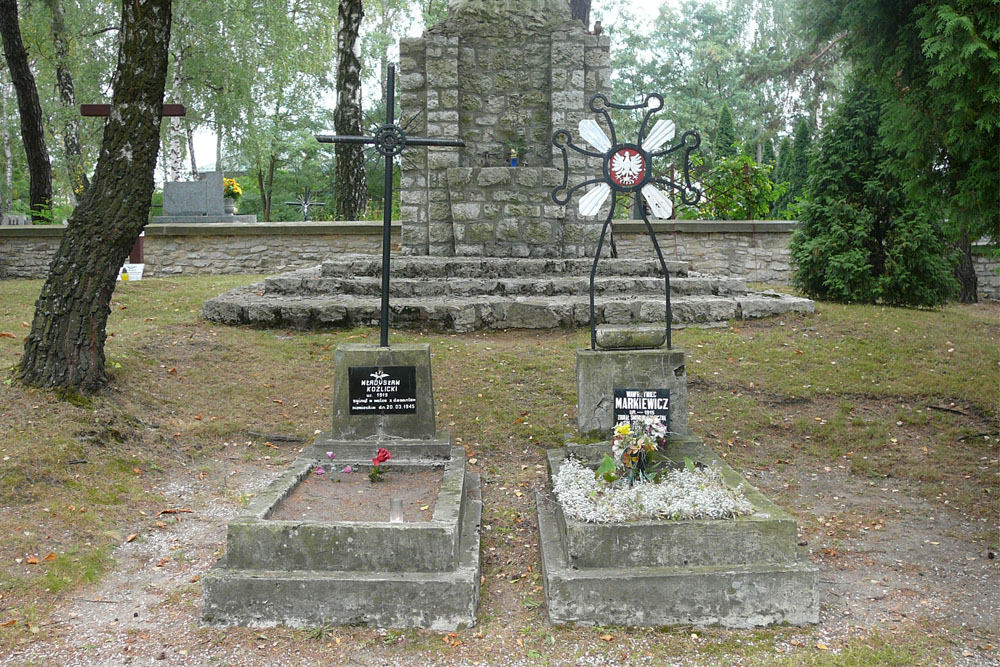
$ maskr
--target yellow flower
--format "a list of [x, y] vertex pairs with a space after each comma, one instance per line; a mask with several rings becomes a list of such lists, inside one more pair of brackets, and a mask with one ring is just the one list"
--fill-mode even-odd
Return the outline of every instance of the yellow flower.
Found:
[[615, 427], [615, 433], [622, 436], [626, 436], [630, 434], [630, 423], [626, 422]]

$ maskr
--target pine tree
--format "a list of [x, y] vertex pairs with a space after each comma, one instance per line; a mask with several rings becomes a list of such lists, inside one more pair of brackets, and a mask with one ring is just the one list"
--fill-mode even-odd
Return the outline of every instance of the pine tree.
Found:
[[940, 304], [952, 295], [957, 285], [947, 256], [940, 216], [935, 210], [907, 198], [903, 184], [889, 169], [895, 157], [887, 150], [878, 134], [882, 121], [882, 98], [875, 87], [860, 77], [855, 79], [843, 102], [824, 129], [817, 156], [807, 182], [807, 200], [801, 226], [792, 239], [791, 250], [796, 266], [795, 283], [813, 297], [836, 301], [928, 306]]
[[762, 164], [770, 165], [772, 168], [776, 168], [776, 159], [773, 142], [772, 138], [768, 138], [763, 141], [762, 152]]
[[720, 112], [716, 129], [714, 148], [714, 155], [715, 159], [720, 160], [734, 156], [737, 151], [735, 145], [738, 140], [734, 127], [734, 122], [732, 113], [728, 106], [724, 104]]

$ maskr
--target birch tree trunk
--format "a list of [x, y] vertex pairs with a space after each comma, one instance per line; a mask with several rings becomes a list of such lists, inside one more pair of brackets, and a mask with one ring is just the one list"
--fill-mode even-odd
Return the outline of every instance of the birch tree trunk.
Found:
[[187, 141], [187, 145], [188, 155], [190, 159], [191, 174], [197, 179], [198, 173], [198, 169], [194, 147], [194, 132], [189, 122], [185, 122], [185, 130]]
[[[166, 180], [171, 181], [177, 181], [188, 180], [184, 164], [184, 130], [181, 117], [170, 117], [168, 124], [164, 159]], [[180, 99], [180, 92], [183, 81], [183, 63], [184, 57], [183, 50], [174, 51], [174, 67], [170, 91], [173, 98]]]
[[[340, 135], [362, 135], [360, 26], [364, 15], [362, 0], [340, 0], [338, 10], [339, 26], [337, 37], [337, 97], [334, 119], [335, 132]], [[336, 218], [340, 220], [357, 220], [362, 216], [367, 198], [366, 175], [363, 149], [362, 145], [346, 144], [335, 144], [336, 162], [335, 172], [336, 202]]]
[[57, 87], [64, 110], [63, 139], [68, 175], [74, 202], [78, 200], [89, 186], [89, 181], [80, 138], [80, 126], [71, 66], [71, 47], [70, 38], [66, 30], [63, 7], [60, 0], [45, 0], [50, 12], [52, 37], [55, 58]]
[[0, 139], [3, 145], [5, 170], [4, 188], [0, 194], [0, 216], [10, 212], [12, 204], [13, 182], [13, 171], [11, 141], [7, 121], [7, 110], [8, 88], [6, 82], [0, 82]]
[[51, 167], [44, 136], [43, 118], [34, 78], [29, 65], [26, 51], [21, 38], [16, 0], [0, 0], [0, 35], [11, 78], [17, 95], [22, 137], [27, 160], [30, 181], [29, 198], [33, 220], [46, 221], [43, 212], [50, 210], [52, 195]]
[[104, 350], [109, 306], [119, 270], [147, 221], [154, 184], [153, 175], [157, 156], [171, 21], [171, 0], [122, 0], [120, 40], [111, 111], [106, 123], [93, 182], [74, 211], [36, 303], [34, 318], [17, 375], [24, 384], [42, 387], [62, 387], [86, 393], [97, 392], [108, 384]]

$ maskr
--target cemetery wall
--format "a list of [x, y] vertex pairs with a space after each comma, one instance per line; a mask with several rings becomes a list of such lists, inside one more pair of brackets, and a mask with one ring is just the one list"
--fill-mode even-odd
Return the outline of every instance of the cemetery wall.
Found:
[[[208, 223], [196, 224], [146, 225], [144, 241], [145, 276], [250, 273], [273, 273], [316, 265], [324, 260], [343, 253], [377, 253], [381, 251], [382, 224], [369, 222], [276, 222], [251, 224]], [[0, 227], [0, 278], [43, 278], [61, 240], [65, 225]], [[399, 235], [398, 224], [393, 224], [393, 248], [398, 251]]]
[[[791, 235], [798, 223], [794, 221], [672, 221], [652, 223], [658, 242], [666, 260], [677, 259], [690, 262], [690, 270], [706, 274], [744, 278], [748, 281], [780, 285], [791, 285], [793, 269], [788, 245]], [[639, 221], [615, 221], [614, 226], [616, 243], [620, 257], [631, 256], [638, 257], [655, 256], [643, 222]]]
[[[374, 222], [278, 222], [249, 224], [192, 224], [148, 225], [145, 230], [144, 248], [146, 276], [242, 273], [273, 273], [312, 266], [341, 253], [378, 253], [381, 249], [381, 223]], [[652, 223], [665, 258], [689, 261], [691, 270], [707, 274], [742, 277], [749, 281], [780, 285], [790, 284], [792, 269], [788, 243], [796, 221], [673, 221]], [[17, 226], [0, 226], [0, 279], [43, 278], [61, 239], [65, 226]], [[621, 220], [614, 222], [616, 242], [620, 256], [646, 257], [654, 254], [641, 221]], [[1000, 259], [983, 252], [974, 253], [981, 297], [1000, 299]], [[393, 223], [393, 250], [399, 250], [399, 223]]]

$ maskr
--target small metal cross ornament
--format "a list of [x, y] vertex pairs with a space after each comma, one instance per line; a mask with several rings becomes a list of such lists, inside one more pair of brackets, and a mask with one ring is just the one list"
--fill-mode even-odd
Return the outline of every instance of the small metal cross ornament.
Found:
[[[673, 201], [658, 186], [677, 192], [684, 204], [695, 205], [701, 197], [701, 191], [691, 183], [689, 154], [700, 146], [700, 135], [694, 130], [686, 131], [674, 145], [675, 125], [671, 120], [661, 119], [650, 127], [652, 116], [664, 107], [663, 97], [655, 93], [647, 94], [643, 103], [632, 105], [612, 104], [605, 95], [598, 93], [590, 98], [589, 109], [603, 119], [610, 133], [610, 139], [596, 120], [588, 118], [579, 123], [579, 134], [592, 148], [581, 147], [573, 143], [573, 136], [568, 130], [560, 129], [553, 134], [552, 144], [561, 151], [563, 166], [563, 182], [552, 191], [552, 198], [558, 205], [566, 205], [576, 191], [590, 185], [597, 185], [579, 199], [579, 214], [585, 217], [595, 216], [613, 192], [639, 195], [658, 218], [669, 219], [673, 212]], [[569, 169], [567, 148], [586, 156], [603, 159], [603, 176], [568, 187]], [[609, 110], [642, 111], [643, 115], [636, 143], [620, 142]], [[669, 274], [646, 210], [640, 203], [639, 209], [657, 255], [665, 281], [666, 345], [671, 348], [671, 309]], [[594, 282], [603, 244], [616, 209], [614, 199], [603, 225], [590, 276], [590, 309], [591, 349], [596, 349], [596, 321], [594, 303]], [[682, 177], [677, 179], [655, 174], [653, 160], [676, 154], [682, 159]]]
[[312, 207], [318, 207], [325, 206], [326, 202], [317, 202], [313, 200], [312, 193], [308, 185], [307, 185], [301, 198], [297, 200], [283, 202], [287, 205], [299, 207], [302, 212], [304, 221], [309, 221], [309, 209]]
[[465, 147], [465, 143], [459, 140], [423, 137], [409, 137], [395, 121], [395, 65], [389, 65], [385, 98], [385, 114], [386, 122], [379, 126], [371, 136], [316, 135], [316, 139], [322, 143], [371, 144], [384, 159], [384, 206], [382, 252], [382, 276], [380, 322], [380, 347], [388, 347], [390, 254], [393, 183], [393, 159], [409, 146]]

